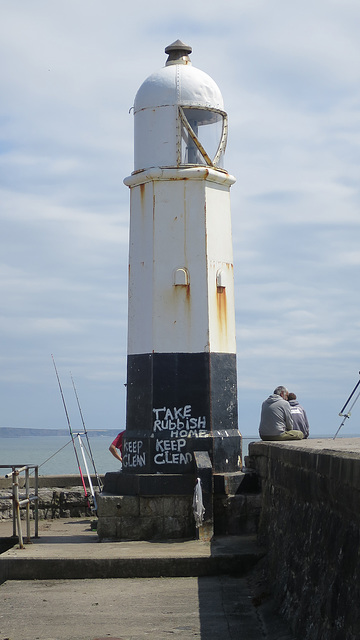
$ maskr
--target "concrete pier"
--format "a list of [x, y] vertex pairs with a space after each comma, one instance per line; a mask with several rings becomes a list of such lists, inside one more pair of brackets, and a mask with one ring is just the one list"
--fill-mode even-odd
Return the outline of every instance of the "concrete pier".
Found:
[[[41, 640], [92, 640], [110, 638], [126, 640], [163, 639], [174, 633], [186, 640], [192, 638], [232, 640], [243, 637], [247, 640], [314, 640], [357, 640], [360, 636], [360, 563], [359, 559], [360, 467], [360, 438], [328, 440], [318, 438], [296, 442], [255, 442], [250, 445], [247, 463], [258, 475], [261, 491], [255, 499], [259, 508], [258, 534], [215, 536], [212, 542], [190, 540], [99, 542], [89, 519], [45, 520], [40, 522], [40, 538], [21, 550], [14, 545], [0, 556], [0, 627], [4, 637], [26, 640], [37, 638]], [[0, 539], [5, 540], [12, 532], [11, 519], [0, 522]], [[237, 503], [226, 499], [226, 508], [236, 515]], [[246, 521], [246, 511], [241, 511], [237, 519]]]
[[[58, 579], [159, 577], [194, 576], [227, 574], [240, 575], [249, 571], [264, 554], [264, 550], [257, 546], [255, 535], [233, 536], [219, 537], [211, 542], [202, 542], [194, 540], [164, 540], [157, 542], [136, 541], [130, 542], [99, 542], [96, 530], [91, 530], [91, 520], [81, 519], [47, 520], [40, 523], [39, 539], [21, 549], [16, 545], [0, 555], [0, 582], [6, 580], [39, 579]], [[7, 539], [11, 534], [12, 526], [10, 521], [1, 521], [0, 526], [1, 537], [7, 532]]]
[[[85, 519], [44, 521], [40, 522], [40, 538], [20, 551], [15, 547], [0, 555], [0, 592], [1, 604], [0, 619], [1, 637], [19, 640], [141, 640], [166, 640], [173, 635], [184, 640], [202, 639], [209, 640], [244, 638], [250, 640], [294, 640], [289, 628], [274, 611], [271, 599], [263, 593], [261, 579], [263, 550], [257, 546], [255, 536], [229, 536], [216, 540], [212, 544], [196, 541], [98, 543], [90, 521]], [[11, 534], [11, 521], [0, 521], [0, 539]]]

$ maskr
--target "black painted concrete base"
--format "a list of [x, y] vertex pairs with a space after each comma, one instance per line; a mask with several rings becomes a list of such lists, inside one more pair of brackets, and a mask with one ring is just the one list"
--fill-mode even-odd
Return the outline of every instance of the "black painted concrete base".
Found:
[[[196, 481], [196, 476], [188, 474], [167, 474], [163, 475], [159, 474], [150, 474], [134, 475], [121, 471], [119, 472], [109, 472], [105, 475], [104, 482], [103, 493], [110, 495], [137, 496], [160, 496], [193, 495]], [[258, 492], [257, 475], [253, 480], [251, 474], [240, 471], [232, 473], [219, 473], [213, 475], [214, 481], [214, 494], [225, 495], [233, 495], [245, 492]]]
[[208, 432], [200, 430], [195, 436], [186, 434], [175, 437], [171, 432], [151, 434], [144, 432], [125, 431], [123, 438], [123, 469], [126, 473], [139, 475], [150, 474], [173, 475], [177, 473], [181, 474], [195, 474], [194, 452], [203, 451], [209, 454], [214, 471], [218, 473], [233, 472], [241, 470], [242, 466], [242, 438], [238, 429], [225, 429]]
[[[154, 422], [160, 419], [159, 430], [166, 429], [168, 420], [186, 424], [185, 406], [190, 408], [191, 417], [205, 420], [201, 427], [209, 431], [217, 429], [237, 429], [237, 388], [236, 355], [229, 353], [204, 353], [155, 353], [128, 355], [127, 368], [127, 431], [142, 430], [150, 433], [158, 430]], [[167, 408], [173, 413], [173, 417], [166, 413]], [[180, 430], [184, 428], [182, 424], [175, 425]], [[196, 429], [195, 423], [189, 427]]]
[[195, 481], [194, 476], [187, 474], [168, 474], [164, 475], [158, 474], [147, 474], [135, 475], [122, 471], [118, 472], [109, 472], [105, 475], [104, 482], [103, 493], [128, 496], [158, 496], [181, 495], [192, 495], [194, 491]]
[[238, 430], [236, 358], [235, 354], [221, 353], [152, 353], [128, 355], [127, 376], [127, 409], [126, 430], [123, 440], [123, 470], [130, 474], [154, 474], [194, 473], [194, 451], [206, 451], [209, 455], [215, 472], [233, 472], [241, 469], [241, 436]]

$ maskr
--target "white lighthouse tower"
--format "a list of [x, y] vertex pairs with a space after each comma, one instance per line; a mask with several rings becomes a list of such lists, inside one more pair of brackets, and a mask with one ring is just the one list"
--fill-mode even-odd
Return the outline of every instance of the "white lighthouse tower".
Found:
[[194, 451], [207, 451], [215, 473], [237, 472], [241, 465], [241, 437], [238, 430], [233, 261], [230, 204], [230, 187], [236, 181], [223, 167], [227, 135], [227, 118], [219, 88], [207, 74], [192, 66], [189, 56], [191, 48], [178, 40], [164, 50], [169, 55], [165, 66], [148, 77], [139, 88], [134, 101], [134, 171], [124, 181], [131, 191], [130, 222], [127, 384], [127, 412], [123, 451], [123, 474], [191, 474], [194, 469]]

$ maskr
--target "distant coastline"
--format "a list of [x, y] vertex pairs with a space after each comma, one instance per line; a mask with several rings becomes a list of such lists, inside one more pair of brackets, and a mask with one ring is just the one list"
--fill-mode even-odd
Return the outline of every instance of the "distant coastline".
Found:
[[[36, 436], [41, 437], [55, 436], [59, 437], [60, 436], [69, 437], [69, 431], [65, 429], [55, 429], [33, 428], [0, 427], [0, 438], [32, 437]], [[107, 437], [116, 436], [121, 429], [100, 429], [96, 430], [87, 430], [89, 437], [100, 436], [105, 436]], [[79, 431], [81, 434], [84, 430], [79, 430], [73, 429], [73, 434], [76, 435]]]

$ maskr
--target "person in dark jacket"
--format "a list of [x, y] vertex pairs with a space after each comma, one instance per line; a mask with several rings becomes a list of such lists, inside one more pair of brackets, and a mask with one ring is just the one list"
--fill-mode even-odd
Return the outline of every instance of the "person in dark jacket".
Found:
[[304, 438], [308, 438], [309, 434], [309, 425], [306, 413], [304, 409], [297, 400], [297, 396], [293, 393], [289, 393], [288, 400], [290, 407], [291, 414], [294, 426], [293, 428], [300, 431], [304, 434]]
[[259, 434], [262, 440], [268, 441], [275, 440], [299, 440], [303, 438], [303, 432], [294, 429], [290, 406], [287, 400], [289, 393], [285, 386], [279, 386], [274, 391], [262, 404], [261, 415], [259, 430]]

